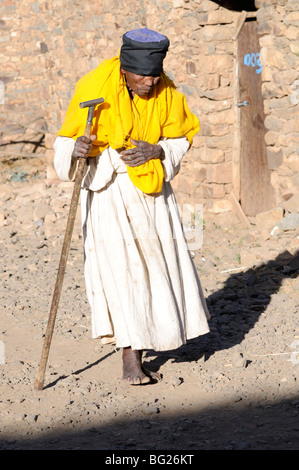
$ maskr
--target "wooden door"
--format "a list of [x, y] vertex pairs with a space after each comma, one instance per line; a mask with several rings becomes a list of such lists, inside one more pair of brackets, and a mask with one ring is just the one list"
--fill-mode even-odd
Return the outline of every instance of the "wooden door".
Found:
[[245, 21], [238, 37], [238, 61], [239, 91], [240, 127], [240, 203], [245, 214], [249, 216], [253, 216], [263, 211], [268, 210], [273, 207], [274, 203], [273, 189], [270, 180], [270, 171], [268, 167], [265, 141], [264, 114], [263, 102], [261, 90], [262, 83], [261, 76], [262, 66], [259, 57], [259, 50], [258, 27], [256, 21]]

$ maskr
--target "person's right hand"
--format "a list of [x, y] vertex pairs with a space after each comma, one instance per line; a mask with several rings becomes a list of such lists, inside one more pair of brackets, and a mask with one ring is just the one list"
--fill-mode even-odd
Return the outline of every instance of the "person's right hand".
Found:
[[96, 135], [91, 135], [90, 138], [83, 136], [78, 137], [75, 143], [74, 149], [72, 155], [73, 158], [78, 158], [80, 157], [87, 158], [91, 155], [89, 155], [92, 148], [92, 142], [96, 139]]

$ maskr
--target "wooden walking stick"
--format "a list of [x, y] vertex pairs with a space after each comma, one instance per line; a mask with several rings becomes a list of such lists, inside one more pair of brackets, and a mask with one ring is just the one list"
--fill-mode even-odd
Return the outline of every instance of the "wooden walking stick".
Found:
[[[70, 207], [65, 234], [63, 243], [58, 271], [52, 301], [47, 327], [45, 335], [41, 357], [35, 385], [35, 390], [42, 390], [44, 386], [44, 379], [49, 353], [58, 307], [67, 260], [69, 252], [79, 198], [82, 180], [83, 179], [86, 159], [83, 157], [79, 157], [77, 166], [77, 170], [74, 185]], [[95, 106], [105, 101], [102, 97], [98, 99], [92, 100], [80, 103], [80, 107], [82, 108], [89, 107], [86, 126], [84, 136], [90, 138], [91, 128]]]

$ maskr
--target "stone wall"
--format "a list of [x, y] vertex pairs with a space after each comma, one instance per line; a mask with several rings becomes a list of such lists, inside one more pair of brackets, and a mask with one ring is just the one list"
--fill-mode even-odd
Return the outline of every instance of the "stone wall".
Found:
[[[77, 80], [104, 59], [117, 54], [123, 33], [134, 28], [146, 26], [163, 32], [170, 38], [171, 46], [165, 61], [165, 69], [174, 80], [179, 90], [185, 93], [190, 108], [200, 119], [201, 129], [183, 163], [181, 171], [173, 183], [179, 202], [204, 203], [207, 210], [213, 213], [221, 213], [233, 209], [231, 195], [234, 189], [234, 163], [238, 155], [236, 100], [236, 35], [243, 12], [221, 7], [221, 1], [198, 0], [130, 1], [111, 0], [80, 2], [76, 0], [20, 1], [2, 0], [0, 25], [2, 29], [0, 61], [1, 65], [0, 82], [4, 88], [4, 112], [0, 122], [1, 150], [45, 153], [49, 178], [56, 177], [51, 165], [53, 157], [53, 142], [62, 121]], [[268, 157], [277, 204], [298, 190], [298, 158], [295, 139], [298, 134], [298, 94], [298, 14], [294, 0], [279, 0], [272, 2], [256, 2], [259, 26], [264, 35], [261, 40], [263, 71], [263, 94], [265, 99]]]
[[42, 38], [45, 34], [38, 20], [39, 11], [42, 10], [38, 3], [30, 2], [17, 2], [10, 0], [5, 0], [0, 3], [0, 109], [0, 149], [1, 153], [18, 155], [25, 153], [44, 153], [44, 141], [46, 130], [46, 104], [44, 100], [44, 93], [49, 84], [49, 80], [44, 65], [44, 50], [42, 44]]
[[299, 4], [297, 0], [277, 0], [275, 1], [255, 1], [256, 5], [259, 9], [257, 13], [257, 19], [260, 31], [263, 35], [260, 40], [261, 50], [261, 61], [263, 65], [262, 71], [264, 106], [266, 116], [265, 121], [266, 132], [265, 137], [267, 149], [268, 164], [272, 174], [272, 184], [276, 194], [276, 200], [278, 204], [289, 199], [295, 194], [299, 192], [299, 54]]

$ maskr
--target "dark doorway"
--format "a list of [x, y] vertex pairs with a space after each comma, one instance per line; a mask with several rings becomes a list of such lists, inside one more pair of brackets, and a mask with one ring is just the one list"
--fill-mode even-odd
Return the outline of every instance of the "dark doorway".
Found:
[[238, 11], [255, 11], [258, 9], [255, 7], [255, 3], [254, 0], [212, 0], [213, 2], [218, 4], [218, 5], [231, 10]]

